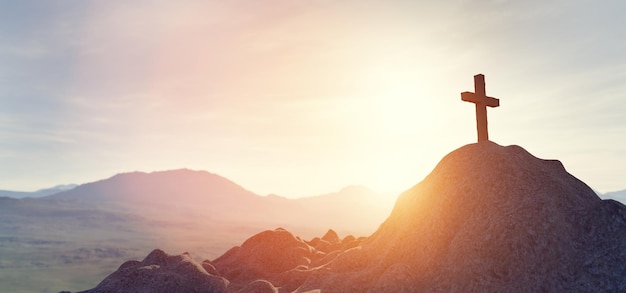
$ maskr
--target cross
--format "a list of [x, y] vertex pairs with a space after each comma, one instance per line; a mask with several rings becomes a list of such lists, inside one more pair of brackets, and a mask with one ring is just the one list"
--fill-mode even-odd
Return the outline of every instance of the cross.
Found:
[[492, 107], [499, 107], [499, 99], [491, 97], [486, 96], [485, 89], [485, 83], [483, 74], [476, 74], [474, 78], [475, 93], [469, 92], [462, 92], [461, 97], [463, 101], [475, 103], [477, 126], [478, 138], [478, 142], [485, 141], [489, 140], [488, 134], [487, 121], [487, 106]]

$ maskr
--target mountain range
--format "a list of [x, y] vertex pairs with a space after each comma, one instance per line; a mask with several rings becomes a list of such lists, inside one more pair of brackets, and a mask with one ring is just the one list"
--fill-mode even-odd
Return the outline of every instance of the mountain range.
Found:
[[316, 196], [293, 199], [284, 198], [276, 195], [260, 196], [221, 176], [209, 172], [181, 169], [148, 173], [138, 172], [119, 174], [107, 179], [83, 185], [42, 198], [49, 201], [79, 203], [86, 206], [96, 205], [114, 207], [120, 211], [134, 212], [140, 209], [142, 216], [154, 215], [164, 220], [169, 217], [173, 223], [184, 217], [196, 221], [206, 221], [215, 220], [220, 222], [241, 223], [252, 223], [282, 226], [294, 229], [305, 228], [302, 232], [307, 235], [306, 229], [314, 229], [319, 233], [331, 227], [339, 231], [358, 234], [371, 233], [390, 211], [393, 201], [364, 187], [358, 186], [349, 186], [337, 192]]

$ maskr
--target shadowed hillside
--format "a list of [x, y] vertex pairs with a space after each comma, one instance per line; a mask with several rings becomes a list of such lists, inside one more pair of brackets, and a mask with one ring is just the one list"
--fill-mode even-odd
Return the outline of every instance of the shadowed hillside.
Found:
[[[568, 173], [559, 161], [537, 159], [519, 146], [503, 146], [487, 141], [462, 147], [447, 155], [424, 180], [400, 196], [391, 214], [375, 233], [365, 239], [346, 236], [343, 240], [331, 231], [322, 238], [305, 241], [282, 229], [260, 233], [216, 259], [195, 265], [199, 272], [197, 280], [185, 279], [198, 285], [205, 292], [306, 292], [313, 290], [324, 292], [470, 292], [582, 292], [623, 292], [626, 285], [626, 206], [613, 200], [602, 200], [586, 185]], [[181, 277], [190, 275], [180, 266], [154, 266], [148, 259], [123, 266], [90, 292], [105, 292], [112, 287], [122, 293], [146, 290], [162, 292], [159, 288], [171, 285], [170, 279], [153, 277], [166, 273]], [[154, 268], [147, 283], [138, 283], [135, 272], [144, 271], [148, 267]], [[200, 286], [216, 280], [223, 280], [219, 286]]]

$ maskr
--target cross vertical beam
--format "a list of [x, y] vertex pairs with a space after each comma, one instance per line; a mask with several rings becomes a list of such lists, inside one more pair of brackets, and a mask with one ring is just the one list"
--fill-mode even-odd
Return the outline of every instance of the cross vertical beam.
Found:
[[461, 97], [463, 101], [475, 103], [476, 116], [477, 124], [478, 142], [485, 141], [489, 140], [488, 132], [487, 113], [486, 106], [493, 107], [499, 107], [499, 99], [494, 98], [486, 96], [485, 84], [484, 75], [480, 74], [474, 75], [474, 82], [475, 92], [462, 92]]
[[[477, 120], [477, 124], [478, 142], [485, 141], [489, 140], [488, 136], [488, 132], [487, 111], [486, 106], [482, 103], [475, 103], [475, 107]], [[484, 76], [485, 75], [479, 74], [474, 76], [474, 82], [475, 92], [476, 96], [481, 97], [485, 97], [486, 95]]]

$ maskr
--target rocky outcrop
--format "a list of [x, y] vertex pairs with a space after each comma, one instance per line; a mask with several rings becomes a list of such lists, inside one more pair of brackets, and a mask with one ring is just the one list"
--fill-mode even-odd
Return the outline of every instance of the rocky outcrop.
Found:
[[463, 147], [447, 155], [423, 181], [400, 196], [391, 215], [371, 237], [361, 245], [361, 250], [348, 251], [338, 258], [329, 271], [320, 272], [307, 280], [300, 290], [319, 288], [324, 292], [344, 292], [499, 291], [547, 292], [578, 291], [626, 291], [626, 226], [626, 207], [614, 201], [603, 201], [586, 185], [568, 173], [559, 161], [537, 159], [519, 146], [503, 147], [491, 142], [483, 142]]
[[[602, 200], [585, 184], [568, 173], [559, 161], [538, 159], [518, 146], [503, 146], [487, 141], [465, 146], [447, 155], [423, 181], [400, 195], [392, 213], [373, 235], [364, 239], [348, 235], [342, 239], [332, 230], [322, 237], [304, 241], [281, 229], [259, 233], [212, 262], [207, 262], [208, 269], [192, 269], [187, 273], [210, 278], [213, 287], [234, 292], [473, 292], [626, 292], [626, 206], [613, 200]], [[134, 285], [156, 288], [180, 284], [157, 275], [146, 275], [145, 279], [135, 272], [156, 260], [126, 264], [97, 287]], [[121, 276], [125, 281], [112, 282]]]
[[308, 268], [310, 261], [311, 250], [308, 245], [285, 230], [281, 229], [262, 232], [250, 238], [243, 243], [241, 247], [235, 247], [213, 262], [220, 273], [232, 282], [235, 287], [242, 287], [253, 281], [260, 279], [268, 280], [273, 279], [278, 274], [301, 268]]
[[[279, 228], [272, 231], [265, 231], [253, 236], [244, 242], [241, 247], [235, 247], [213, 262], [219, 273], [231, 282], [228, 290], [245, 292], [245, 288], [269, 287], [266, 283], [256, 284], [257, 280], [265, 280], [274, 287], [281, 288], [282, 292], [291, 292], [300, 287], [312, 273], [321, 270], [326, 270], [328, 265], [343, 251], [338, 235], [330, 229], [322, 239], [316, 237], [313, 241], [304, 241], [283, 229]], [[352, 237], [351, 246], [358, 246], [360, 241]]]
[[208, 270], [215, 272], [210, 263], [210, 262], [199, 264], [192, 259], [189, 254], [185, 253], [181, 255], [171, 256], [160, 250], [156, 249], [149, 254], [143, 261], [128, 261], [121, 265], [117, 271], [107, 277], [96, 287], [82, 293], [129, 292], [147, 292], [157, 293], [182, 292], [215, 293], [225, 292], [229, 282], [224, 278], [210, 273], [204, 268], [212, 268]]
[[[158, 249], [154, 250], [142, 261], [128, 261], [121, 265], [119, 269], [104, 280], [95, 288], [83, 293], [117, 292], [288, 292], [297, 291], [310, 276], [319, 271], [327, 271], [336, 258], [349, 249], [358, 249], [365, 238], [356, 238], [350, 235], [341, 240], [335, 231], [330, 230], [321, 238], [316, 238], [311, 241], [304, 241], [281, 228], [258, 233], [247, 240], [240, 246], [235, 247], [213, 261], [206, 260], [199, 264], [186, 253], [176, 256], [171, 256]], [[309, 243], [318, 243], [318, 248]]]

